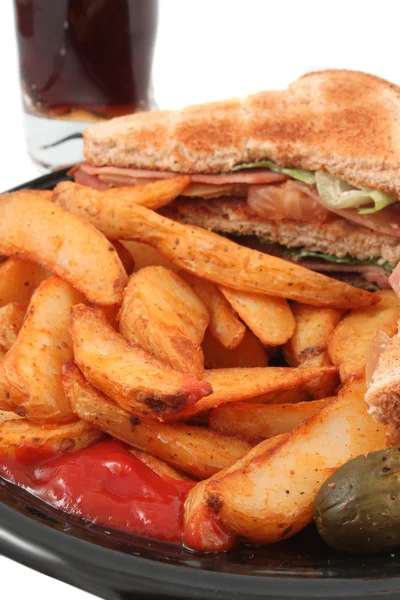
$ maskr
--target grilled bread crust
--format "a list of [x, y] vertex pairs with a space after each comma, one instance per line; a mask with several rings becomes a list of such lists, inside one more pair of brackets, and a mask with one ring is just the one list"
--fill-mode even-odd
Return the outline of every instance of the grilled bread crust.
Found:
[[328, 70], [306, 74], [283, 91], [266, 91], [240, 99], [233, 99], [188, 107], [179, 111], [158, 111], [131, 115], [96, 124], [88, 128], [84, 134], [86, 160], [97, 166], [108, 165], [189, 173], [218, 173], [230, 171], [235, 165], [267, 158], [287, 167], [297, 167], [309, 170], [325, 170], [340, 178], [359, 186], [367, 186], [400, 195], [400, 88], [382, 79], [366, 73], [343, 70]]

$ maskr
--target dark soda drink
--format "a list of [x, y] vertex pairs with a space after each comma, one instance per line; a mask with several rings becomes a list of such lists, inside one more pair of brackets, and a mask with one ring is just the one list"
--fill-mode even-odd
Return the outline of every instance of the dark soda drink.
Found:
[[[15, 0], [17, 40], [19, 53], [21, 81], [25, 112], [34, 117], [72, 121], [87, 122], [153, 108], [151, 73], [157, 26], [158, 0]], [[32, 131], [32, 118], [29, 127]]]
[[151, 108], [151, 70], [156, 31], [157, 13], [157, 0], [16, 0], [17, 35], [20, 58], [20, 70], [25, 92], [29, 95], [34, 108], [41, 112], [60, 114], [77, 109], [84, 109], [107, 116]]

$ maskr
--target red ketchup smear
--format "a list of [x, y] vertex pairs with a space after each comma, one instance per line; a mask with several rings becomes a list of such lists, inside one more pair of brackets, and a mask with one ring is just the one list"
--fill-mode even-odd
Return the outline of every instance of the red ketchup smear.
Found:
[[186, 496], [195, 483], [160, 476], [131, 454], [124, 445], [115, 441], [107, 440], [74, 453], [52, 456], [28, 449], [20, 449], [16, 458], [0, 457], [0, 476], [23, 487], [36, 496], [50, 504], [69, 513], [109, 527], [148, 537], [171, 542], [181, 542], [183, 529], [183, 507]]

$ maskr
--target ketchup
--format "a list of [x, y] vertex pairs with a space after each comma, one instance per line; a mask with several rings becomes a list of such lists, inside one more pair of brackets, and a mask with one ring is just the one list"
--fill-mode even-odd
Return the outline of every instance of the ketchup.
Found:
[[0, 457], [0, 476], [19, 485], [46, 502], [69, 513], [108, 527], [124, 530], [130, 533], [171, 542], [181, 542], [183, 527], [183, 507], [185, 499], [195, 482], [180, 481], [167, 477], [161, 477], [129, 452], [123, 444], [109, 439], [74, 453], [48, 456], [29, 449], [21, 449], [15, 458]]

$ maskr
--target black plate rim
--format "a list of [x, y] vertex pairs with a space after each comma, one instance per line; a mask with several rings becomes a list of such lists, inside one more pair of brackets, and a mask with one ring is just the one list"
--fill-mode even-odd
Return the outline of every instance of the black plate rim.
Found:
[[[323, 577], [313, 578], [297, 574], [289, 575], [248, 575], [217, 572], [198, 568], [193, 553], [193, 566], [172, 565], [124, 553], [114, 549], [105, 548], [91, 542], [57, 530], [41, 521], [23, 514], [20, 509], [0, 502], [0, 554], [36, 570], [108, 600], [133, 598], [215, 598], [221, 600], [234, 598], [249, 599], [263, 598], [272, 600], [321, 598], [376, 599], [394, 600], [400, 597], [400, 576], [380, 577], [372, 576], [366, 565], [365, 576], [356, 578], [344, 577]], [[14, 187], [11, 191], [26, 189], [48, 189], [67, 177], [68, 167]], [[36, 500], [44, 506], [45, 512], [47, 505]]]

